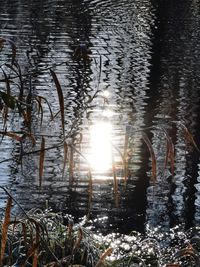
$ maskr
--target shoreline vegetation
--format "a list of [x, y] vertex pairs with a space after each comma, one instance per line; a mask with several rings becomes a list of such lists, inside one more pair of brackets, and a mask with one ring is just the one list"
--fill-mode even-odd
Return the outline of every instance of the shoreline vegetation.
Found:
[[38, 209], [27, 212], [24, 211], [24, 215], [18, 218], [11, 215], [12, 204], [16, 201], [9, 194], [4, 216], [0, 221], [0, 238], [1, 242], [0, 261], [0, 266], [31, 267], [55, 267], [59, 266], [64, 267], [133, 267], [140, 266], [163, 267], [200, 267], [200, 227], [195, 227], [185, 231], [183, 226], [178, 226], [169, 230], [168, 232], [163, 232], [158, 228], [152, 229], [147, 229], [145, 234], [134, 231], [127, 235], [123, 235], [111, 233], [106, 236], [92, 230], [91, 226], [87, 226], [87, 220], [83, 220], [79, 223], [75, 224], [71, 216], [53, 212], [49, 209], [43, 211]]

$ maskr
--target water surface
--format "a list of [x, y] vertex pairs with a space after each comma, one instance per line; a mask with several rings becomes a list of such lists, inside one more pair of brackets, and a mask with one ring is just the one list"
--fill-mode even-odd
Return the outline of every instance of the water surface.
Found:
[[[95, 220], [95, 225], [102, 231], [110, 229], [126, 233], [135, 230], [143, 231], [147, 224], [154, 226], [159, 225], [165, 229], [184, 222], [187, 227], [200, 224], [199, 152], [184, 138], [184, 124], [199, 145], [199, 51], [199, 1], [164, 1], [160, 2], [147, 0], [100, 1], [52, 1], [0, 1], [1, 7], [0, 16], [1, 24], [0, 33], [1, 37], [12, 40], [17, 48], [17, 59], [24, 75], [28, 75], [24, 78], [25, 90], [29, 88], [29, 76], [32, 75], [32, 89], [34, 94], [44, 97], [50, 104], [54, 115], [59, 111], [58, 95], [49, 69], [55, 71], [62, 87], [65, 103], [65, 133], [67, 142], [73, 144], [70, 158], [73, 153], [73, 178], [68, 164], [63, 177], [63, 146], [58, 146], [63, 137], [59, 113], [52, 122], [47, 103], [43, 103], [43, 122], [40, 126], [41, 114], [38, 118], [37, 103], [34, 104], [33, 113], [32, 131], [37, 140], [35, 149], [40, 149], [42, 135], [45, 139], [46, 147], [56, 146], [45, 153], [45, 166], [41, 190], [39, 186], [39, 153], [23, 156], [21, 165], [15, 160], [3, 161], [16, 156], [19, 152], [19, 144], [5, 137], [1, 145], [1, 185], [6, 186], [21, 205], [27, 210], [33, 207], [43, 208], [48, 205], [56, 210], [60, 210], [78, 217], [87, 215], [90, 210], [90, 218]], [[166, 134], [171, 138], [175, 148], [175, 169], [173, 177], [169, 166], [165, 169], [166, 145]], [[151, 180], [152, 164], [149, 150], [142, 138], [142, 133], [146, 133], [152, 144], [157, 160], [157, 178], [154, 186]], [[82, 42], [87, 44], [90, 53], [88, 62], [74, 58], [75, 47]], [[7, 43], [0, 53], [1, 66], [10, 59], [10, 48]], [[9, 130], [21, 129], [24, 122], [16, 117], [8, 123]], [[113, 179], [115, 172], [118, 183], [118, 194], [116, 195]], [[128, 164], [128, 171], [124, 172], [123, 156], [127, 156]], [[2, 191], [1, 198], [1, 207], [5, 206], [6, 195]], [[24, 148], [25, 152], [29, 152], [32, 146], [27, 143]], [[91, 187], [90, 180], [92, 176], [92, 201], [89, 205]], [[124, 186], [124, 174], [127, 178], [126, 190]], [[1, 90], [5, 89], [5, 84], [1, 82]], [[15, 93], [17, 89], [13, 84], [12, 89]], [[16, 205], [15, 212], [21, 212]]]

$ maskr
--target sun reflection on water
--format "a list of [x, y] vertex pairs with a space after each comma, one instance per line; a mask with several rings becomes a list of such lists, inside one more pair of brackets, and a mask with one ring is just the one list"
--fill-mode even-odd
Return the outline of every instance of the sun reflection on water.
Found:
[[91, 169], [95, 171], [102, 172], [108, 171], [111, 168], [112, 164], [112, 147], [111, 143], [112, 131], [112, 126], [110, 122], [104, 121], [99, 121], [92, 125], [90, 129], [90, 153], [88, 158]]

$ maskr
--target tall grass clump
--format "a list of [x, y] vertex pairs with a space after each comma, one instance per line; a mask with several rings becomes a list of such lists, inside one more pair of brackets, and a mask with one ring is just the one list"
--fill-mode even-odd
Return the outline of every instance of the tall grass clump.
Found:
[[104, 252], [103, 247], [95, 241], [90, 233], [80, 224], [74, 224], [73, 220], [68, 216], [63, 216], [58, 213], [54, 213], [49, 210], [43, 212], [40, 210], [32, 210], [23, 217], [17, 218], [11, 218], [11, 210], [12, 198], [9, 196], [5, 213], [5, 218], [0, 223], [1, 256], [0, 261], [0, 266], [49, 266], [76, 266], [77, 263], [87, 267], [98, 266], [102, 266], [109, 251]]
[[158, 228], [153, 229], [147, 228], [146, 233], [142, 234], [134, 231], [127, 235], [121, 235], [112, 233], [105, 236], [90, 229], [91, 225], [87, 225], [87, 220], [83, 220], [79, 223], [74, 223], [73, 218], [69, 215], [64, 215], [60, 213], [55, 213], [50, 210], [43, 210], [36, 209], [25, 212], [23, 217], [16, 218], [11, 215], [12, 202], [16, 201], [10, 196], [9, 196], [5, 210], [4, 218], [0, 220], [0, 241], [1, 245], [0, 262], [0, 266], [31, 266], [46, 267], [61, 266], [66, 267], [70, 266], [77, 267], [129, 267], [143, 266], [160, 267], [200, 267], [200, 228], [198, 227], [186, 230], [181, 226], [173, 228], [165, 232]]

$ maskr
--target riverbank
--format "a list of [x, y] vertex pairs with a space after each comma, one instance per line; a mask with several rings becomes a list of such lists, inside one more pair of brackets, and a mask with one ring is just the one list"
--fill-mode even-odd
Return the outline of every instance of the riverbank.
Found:
[[184, 266], [200, 266], [200, 227], [196, 227], [185, 231], [183, 226], [178, 226], [164, 233], [158, 228], [154, 229], [148, 229], [144, 235], [135, 231], [131, 232], [130, 235], [123, 235], [111, 233], [105, 236], [99, 233], [94, 232], [86, 219], [77, 224], [73, 223], [73, 218], [69, 215], [65, 215], [58, 213], [54, 213], [50, 210], [32, 210], [27, 213], [25, 212], [23, 217], [17, 218], [12, 218], [11, 213], [13, 198], [9, 197], [6, 205], [4, 218], [1, 219], [0, 223], [1, 251], [0, 266], [43, 266], [47, 267], [60, 266], [93, 267], [108, 266], [112, 267], [151, 266], [179, 267]]

